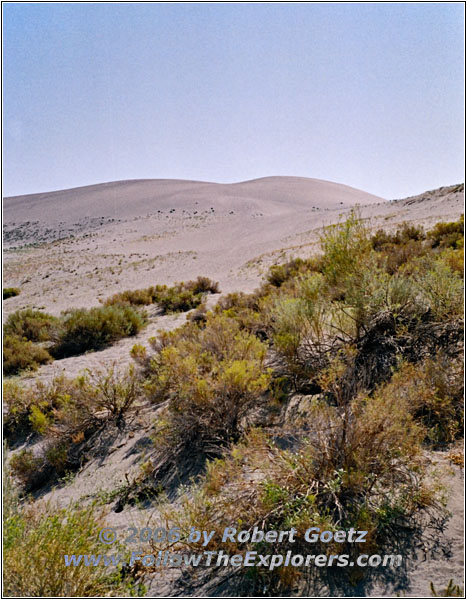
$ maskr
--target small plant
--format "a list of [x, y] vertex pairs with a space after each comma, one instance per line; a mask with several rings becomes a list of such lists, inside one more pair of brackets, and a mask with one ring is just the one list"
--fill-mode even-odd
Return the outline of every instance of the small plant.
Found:
[[29, 483], [36, 478], [39, 469], [43, 466], [43, 462], [42, 458], [35, 456], [31, 450], [23, 449], [11, 457], [10, 463], [10, 467], [14, 476], [24, 485]]
[[34, 342], [42, 342], [51, 340], [58, 329], [59, 321], [56, 317], [38, 310], [28, 309], [16, 311], [9, 316], [4, 326], [4, 335], [10, 335], [25, 339]]
[[25, 370], [36, 370], [39, 366], [52, 360], [52, 357], [46, 349], [38, 346], [30, 341], [11, 335], [5, 335], [3, 341], [3, 371], [4, 375], [15, 375]]
[[51, 350], [52, 354], [57, 358], [75, 355], [91, 350], [98, 350], [123, 337], [132, 336], [139, 332], [145, 323], [143, 316], [130, 306], [118, 305], [112, 305], [87, 309], [76, 309], [70, 310], [63, 314], [61, 330], [56, 344]]
[[20, 293], [20, 288], [10, 287], [8, 288], [3, 288], [3, 300], [5, 300], [12, 297], [18, 296]]
[[[47, 506], [39, 508], [34, 504], [20, 504], [17, 493], [8, 471], [5, 475], [3, 558], [4, 562], [3, 589], [5, 597], [66, 597], [115, 596], [126, 597], [144, 594], [144, 588], [132, 575], [131, 571], [111, 570], [103, 565], [90, 567], [83, 563], [66, 565], [64, 556], [72, 554], [97, 555], [107, 552], [99, 541], [98, 534], [105, 524], [103, 511], [94, 505], [83, 507], [73, 504], [56, 511]], [[25, 568], [25, 557], [27, 557], [27, 568]]]
[[437, 591], [433, 583], [434, 582], [430, 582], [430, 587], [432, 597], [464, 597], [464, 592], [462, 587], [454, 583], [454, 579], [450, 579], [446, 587], [441, 589]]

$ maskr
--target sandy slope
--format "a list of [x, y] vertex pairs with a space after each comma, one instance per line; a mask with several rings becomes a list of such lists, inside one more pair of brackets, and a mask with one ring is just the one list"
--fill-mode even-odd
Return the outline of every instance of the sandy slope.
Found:
[[[394, 229], [404, 221], [431, 226], [437, 221], [457, 219], [463, 211], [463, 187], [452, 186], [403, 200], [389, 202], [346, 186], [318, 180], [290, 177], [271, 177], [247, 182], [225, 185], [190, 181], [150, 180], [118, 182], [42, 194], [4, 199], [4, 285], [21, 287], [21, 295], [4, 302], [4, 318], [16, 309], [31, 306], [45, 309], [56, 314], [69, 307], [97, 305], [100, 300], [118, 291], [206, 275], [220, 282], [222, 292], [237, 290], [249, 291], [257, 286], [269, 266], [293, 256], [306, 256], [315, 251], [322, 227], [344, 218], [355, 205], [372, 228]], [[99, 489], [110, 491], [137, 475], [144, 453], [137, 450], [148, 437], [155, 414], [152, 408], [141, 416], [144, 426], [116, 441], [104, 463], [92, 462], [68, 485], [44, 496], [61, 504], [94, 494]], [[410, 578], [410, 585], [400, 595], [428, 595], [430, 580], [439, 588], [446, 585], [450, 577], [461, 584], [463, 558], [462, 541], [463, 498], [462, 479], [458, 470], [447, 478], [451, 488], [450, 507], [454, 515], [447, 532], [453, 544], [453, 559], [418, 561]], [[143, 344], [161, 328], [170, 329], [184, 322], [186, 315], [164, 317], [152, 316], [148, 327], [135, 338], [126, 339], [103, 351], [62, 360], [43, 367], [31, 377], [22, 377], [29, 383], [37, 379], [47, 380], [59, 371], [73, 377], [84, 369], [117, 362], [121, 367], [130, 361], [129, 350], [136, 341]], [[109, 525], [119, 525], [148, 517], [129, 508], [121, 513], [109, 513]]]
[[36, 195], [4, 199], [4, 285], [21, 287], [22, 293], [5, 304], [5, 314], [25, 306], [42, 307], [56, 314], [68, 307], [96, 305], [99, 300], [124, 289], [189, 279], [202, 274], [219, 281], [223, 292], [239, 289], [250, 290], [256, 286], [269, 265], [290, 256], [310, 255], [323, 226], [337, 221], [357, 205], [373, 227], [393, 227], [404, 220], [431, 224], [441, 219], [459, 218], [464, 198], [462, 192], [449, 192], [408, 201], [389, 202], [343, 185], [305, 178], [272, 177], [229, 185], [163, 180], [119, 182]]

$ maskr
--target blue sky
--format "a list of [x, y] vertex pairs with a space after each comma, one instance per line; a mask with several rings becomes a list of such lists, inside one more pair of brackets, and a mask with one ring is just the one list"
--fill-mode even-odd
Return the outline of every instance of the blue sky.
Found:
[[114, 180], [142, 178], [175, 178], [230, 182], [272, 175], [294, 175], [338, 181], [390, 199], [464, 181], [464, 110], [463, 51], [464, 7], [462, 3], [360, 4], [23, 4], [3, 4], [4, 61], [3, 68], [3, 195], [32, 193]]

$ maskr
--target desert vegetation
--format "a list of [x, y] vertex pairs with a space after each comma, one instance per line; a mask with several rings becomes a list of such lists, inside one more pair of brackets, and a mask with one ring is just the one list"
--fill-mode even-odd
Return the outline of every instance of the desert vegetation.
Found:
[[[133, 596], [140, 595], [145, 591], [140, 584], [135, 582], [131, 574], [120, 569], [111, 570], [103, 565], [90, 568], [83, 564], [69, 567], [65, 566], [63, 557], [72, 550], [77, 553], [98, 554], [103, 550], [98, 541], [98, 533], [104, 523], [102, 509], [97, 506], [84, 507], [75, 505], [59, 510], [22, 503], [16, 486], [9, 472], [5, 468], [4, 487], [4, 535], [3, 542], [4, 574], [3, 583], [5, 597], [63, 597], [67, 596], [80, 597], [117, 595], [122, 596]], [[27, 569], [24, 565], [27, 557]]]
[[136, 335], [145, 325], [147, 321], [143, 306], [157, 303], [163, 314], [187, 311], [201, 306], [206, 293], [218, 293], [218, 284], [205, 277], [198, 277], [196, 280], [178, 283], [173, 286], [159, 285], [145, 289], [124, 291], [109, 298], [100, 307], [65, 310], [58, 318], [39, 310], [31, 309], [18, 310], [10, 315], [4, 326], [4, 346], [3, 369], [5, 375], [13, 375], [25, 370], [35, 370], [39, 365], [54, 359], [77, 355], [89, 351], [101, 349], [124, 337]]
[[163, 314], [168, 314], [178, 312], [183, 312], [198, 307], [202, 302], [206, 293], [219, 293], [219, 288], [218, 283], [212, 281], [206, 277], [199, 276], [196, 280], [176, 283], [172, 286], [161, 285], [151, 286], [147, 288], [138, 290], [129, 290], [113, 295], [104, 302], [105, 305], [144, 305], [157, 304], [160, 308]]
[[6, 287], [8, 288], [3, 288], [3, 300], [5, 300], [12, 297], [18, 296], [20, 293], [20, 289], [15, 287]]
[[[162, 525], [176, 525], [186, 534], [191, 526], [219, 532], [225, 527], [240, 523], [242, 529], [297, 529], [299, 540], [310, 526], [333, 531], [352, 528], [368, 531], [366, 546], [339, 545], [339, 553], [399, 553], [409, 557], [412, 548], [446, 522], [445, 492], [430, 471], [428, 451], [451, 449], [463, 433], [463, 220], [439, 224], [429, 231], [407, 224], [394, 231], [371, 233], [355, 212], [345, 221], [323, 230], [319, 255], [273, 266], [257, 292], [227, 294], [210, 312], [201, 304], [204, 294], [218, 289], [208, 280], [123, 292], [84, 314], [73, 311], [48, 325], [55, 344], [49, 353], [84, 351], [90, 343], [84, 333], [89, 319], [94, 337], [106, 344], [116, 338], [96, 337], [94, 323], [112, 310], [110, 322], [127, 336], [130, 309], [142, 320], [137, 307], [157, 303], [164, 312], [198, 308], [182, 327], [153, 337], [150, 350], [136, 344], [131, 353], [136, 365], [124, 374], [116, 371], [90, 372], [75, 380], [61, 378], [26, 389], [13, 380], [5, 384], [5, 433], [12, 447], [25, 437], [42, 440], [40, 445], [14, 450], [9, 466], [23, 491], [33, 492], [70, 470], [77, 470], [88, 460], [106, 431], [122, 428], [142, 404], [154, 408], [153, 450], [135, 487], [141, 486], [155, 498]], [[273, 571], [260, 567], [192, 570], [186, 566], [180, 577], [180, 585], [212, 594], [225, 592], [225, 583], [238, 594], [283, 595], [299, 590], [302, 594], [324, 589], [337, 593], [364, 588], [378, 577], [390, 577], [390, 570], [328, 569], [281, 567]], [[38, 344], [34, 315], [16, 316], [10, 325], [9, 337], [30, 344]], [[238, 554], [261, 549], [260, 543], [226, 543], [223, 550]], [[338, 550], [331, 544], [316, 545], [312, 551], [330, 555]], [[270, 545], [266, 553], [285, 553], [289, 547]], [[198, 548], [181, 540], [176, 549]], [[307, 549], [296, 542], [292, 550], [306, 554]]]
[[[186, 533], [194, 522], [209, 530], [220, 531], [231, 523], [242, 523], [242, 529], [285, 529], [293, 526], [300, 532], [311, 526], [332, 530], [352, 527], [370, 531], [365, 551], [400, 548], [409, 531], [412, 542], [429, 526], [445, 518], [442, 492], [429, 473], [425, 450], [447, 448], [463, 434], [462, 396], [463, 312], [462, 247], [463, 219], [427, 231], [406, 224], [394, 233], [370, 233], [355, 213], [348, 220], [324, 230], [321, 241], [322, 254], [310, 260], [295, 260], [272, 268], [263, 286], [254, 294], [231, 294], [221, 299], [214, 311], [174, 332], [161, 334], [153, 343], [153, 356], [135, 347], [133, 356], [143, 368], [144, 390], [152, 402], [165, 405], [158, 422], [153, 476], [169, 490], [171, 483], [161, 460], [163, 446], [172, 450], [165, 460], [174, 469], [174, 447], [188, 445], [199, 459], [203, 453], [208, 462], [187, 496], [182, 488], [178, 502], [160, 505], [165, 522], [174, 522]], [[254, 568], [217, 572], [214, 568], [204, 579], [211, 593], [226, 575], [234, 581], [235, 589], [269, 595], [286, 593], [300, 581], [318, 586], [323, 574], [288, 568], [271, 571]], [[357, 585], [367, 574], [353, 568], [332, 582], [333, 572], [326, 576], [328, 586]], [[224, 550], [241, 554], [258, 546], [242, 543]], [[324, 545], [319, 552], [330, 553], [336, 550]], [[230, 364], [240, 358], [233, 375]], [[345, 548], [351, 556], [357, 548]]]

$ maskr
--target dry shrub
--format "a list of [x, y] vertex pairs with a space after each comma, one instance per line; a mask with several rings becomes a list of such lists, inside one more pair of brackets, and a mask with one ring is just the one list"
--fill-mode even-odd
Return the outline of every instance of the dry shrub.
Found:
[[154, 301], [154, 288], [151, 287], [146, 289], [132, 290], [128, 290], [115, 294], [104, 301], [104, 306], [119, 305], [134, 305], [139, 306], [152, 304]]
[[43, 437], [39, 450], [35, 455], [28, 449], [13, 455], [11, 465], [14, 473], [29, 492], [48, 481], [80, 467], [93, 453], [99, 450], [98, 437], [110, 428], [123, 429], [128, 418], [135, 414], [140, 393], [140, 379], [133, 366], [120, 373], [114, 365], [105, 370], [97, 370], [72, 380], [60, 375], [47, 384], [39, 382], [30, 390], [14, 385], [7, 387], [7, 411], [5, 417], [6, 434], [10, 440], [15, 441], [19, 433], [36, 433]]
[[441, 448], [453, 442], [461, 436], [463, 431], [463, 366], [461, 358], [454, 359], [443, 354], [438, 354], [434, 359], [429, 358], [419, 364], [404, 364], [394, 376], [391, 381], [380, 389], [379, 394], [389, 402], [407, 402], [407, 411], [424, 427], [426, 443], [435, 448]]
[[[198, 529], [214, 530], [216, 544], [203, 549], [219, 549], [219, 540], [225, 527], [233, 526], [250, 531], [256, 526], [263, 531], [295, 528], [297, 532], [295, 543], [267, 544], [267, 554], [310, 553], [310, 548], [303, 540], [305, 530], [311, 527], [334, 531], [353, 528], [368, 531], [365, 544], [313, 544], [313, 554], [347, 553], [351, 556], [363, 552], [374, 553], [397, 546], [399, 535], [408, 529], [417, 529], [419, 514], [439, 508], [435, 492], [424, 481], [424, 465], [419, 443], [424, 433], [408, 412], [406, 404], [390, 404], [382, 397], [362, 398], [353, 402], [347, 415], [319, 400], [311, 405], [307, 423], [313, 425], [305, 431], [294, 429], [292, 449], [285, 450], [264, 432], [253, 430], [222, 459], [210, 463], [203, 481], [192, 489], [190, 495], [181, 497], [176, 505], [164, 505], [161, 510], [164, 520], [178, 526], [186, 534], [194, 522]], [[232, 576], [234, 589], [269, 595], [287, 594], [300, 576], [304, 576], [303, 570], [286, 568], [280, 567], [271, 572], [266, 568], [257, 567], [238, 570], [223, 568], [219, 580]], [[229, 542], [220, 546], [230, 554], [244, 554], [249, 550], [258, 550], [258, 544]], [[312, 567], [307, 573], [313, 575], [310, 590], [323, 574]], [[190, 544], [190, 550], [202, 550], [195, 544]], [[206, 580], [215, 575], [208, 570]], [[340, 583], [346, 583], [341, 571]], [[354, 569], [345, 574], [351, 576]]]
[[100, 349], [121, 338], [137, 334], [145, 324], [144, 316], [130, 306], [120, 305], [113, 305], [84, 309], [74, 309], [63, 313], [61, 330], [57, 342], [51, 351], [56, 358], [61, 358], [78, 354], [91, 350]]
[[14, 375], [26, 370], [36, 370], [39, 366], [52, 360], [52, 357], [46, 349], [36, 345], [32, 342], [12, 335], [5, 335], [3, 339], [3, 371], [4, 375]]
[[59, 321], [56, 317], [38, 310], [28, 309], [13, 312], [8, 318], [4, 326], [4, 335], [10, 335], [25, 339], [34, 342], [42, 342], [51, 340], [57, 332]]
[[[143, 592], [128, 572], [98, 565], [90, 567], [83, 564], [70, 566], [65, 566], [64, 555], [77, 554], [98, 555], [107, 552], [108, 548], [99, 543], [98, 534], [104, 525], [104, 514], [95, 504], [84, 508], [73, 504], [60, 510], [54, 510], [48, 506], [27, 505], [19, 503], [18, 495], [10, 476], [6, 472], [4, 486], [4, 501], [3, 590], [5, 597], [68, 597], [119, 596], [123, 597], [138, 595]], [[112, 551], [116, 553], [120, 548], [113, 546]]]
[[9, 299], [9, 298], [17, 296], [21, 293], [19, 288], [11, 287], [7, 287], [9, 288], [3, 288], [3, 300]]
[[188, 324], [176, 332], [162, 334], [154, 345], [158, 352], [150, 361], [150, 372], [146, 387], [147, 392], [155, 402], [169, 400], [167, 420], [164, 429], [165, 440], [173, 447], [189, 447], [210, 454], [216, 454], [223, 445], [239, 437], [242, 419], [259, 401], [269, 384], [269, 373], [264, 367], [266, 348], [258, 339], [240, 328], [237, 322], [223, 315], [208, 314], [206, 325], [202, 328], [194, 324]]

